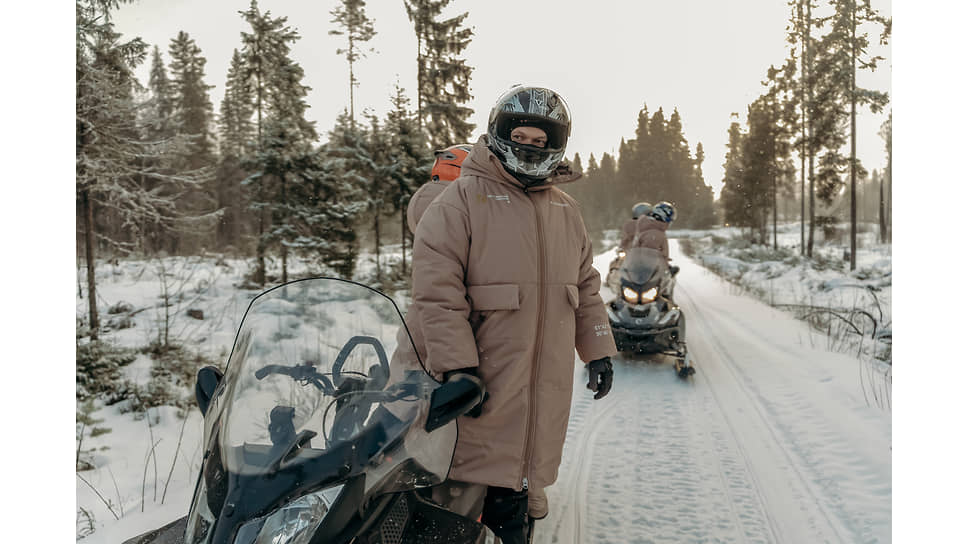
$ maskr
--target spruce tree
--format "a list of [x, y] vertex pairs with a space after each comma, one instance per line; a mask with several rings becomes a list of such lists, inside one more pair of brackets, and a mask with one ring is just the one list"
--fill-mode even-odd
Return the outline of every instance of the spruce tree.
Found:
[[192, 153], [186, 159], [188, 169], [197, 169], [212, 163], [215, 151], [215, 142], [212, 132], [214, 118], [213, 107], [208, 94], [212, 86], [204, 82], [204, 68], [207, 61], [201, 54], [201, 50], [192, 38], [185, 32], [181, 31], [170, 43], [169, 50], [171, 61], [169, 68], [172, 78], [171, 83], [173, 99], [173, 118], [176, 132], [192, 137]]
[[[738, 121], [733, 121], [730, 125], [728, 135], [727, 152], [725, 156], [723, 186], [721, 192], [720, 201], [723, 211], [723, 220], [726, 225], [739, 227], [750, 226], [751, 222], [744, 202], [744, 182], [743, 178], [744, 164], [743, 152], [745, 136]], [[738, 117], [737, 113], [733, 113], [732, 117]]]
[[[100, 245], [122, 253], [135, 249], [137, 241], [143, 239], [146, 226], [170, 229], [178, 217], [174, 202], [180, 192], [199, 182], [191, 173], [169, 172], [156, 166], [171, 149], [171, 143], [148, 142], [143, 139], [145, 127], [140, 125], [135, 93], [141, 87], [132, 72], [147, 56], [147, 45], [139, 39], [122, 42], [110, 19], [110, 10], [120, 4], [116, 1], [76, 1], [76, 202], [87, 267], [90, 337], [96, 340], [99, 325], [95, 276], [96, 250]], [[148, 190], [147, 183], [167, 188], [163, 191]], [[118, 226], [108, 229], [105, 219]]]
[[474, 32], [469, 28], [462, 28], [468, 13], [464, 12], [448, 19], [441, 19], [442, 12], [452, 0], [404, 0], [408, 16], [413, 25], [417, 39], [417, 83], [418, 111], [421, 127], [426, 133], [431, 149], [441, 149], [453, 144], [470, 140], [474, 125], [466, 120], [474, 113], [472, 109], [464, 105], [474, 97], [470, 93], [470, 78], [472, 70], [461, 56], [471, 40]]
[[172, 117], [175, 131], [187, 140], [187, 148], [177, 159], [177, 169], [181, 171], [192, 171], [206, 180], [203, 185], [180, 196], [178, 202], [184, 217], [193, 219], [182, 221], [177, 231], [178, 235], [172, 238], [170, 246], [172, 251], [194, 251], [203, 245], [210, 234], [216, 214], [205, 216], [215, 211], [217, 204], [214, 173], [216, 145], [213, 132], [214, 122], [213, 106], [208, 94], [212, 87], [204, 82], [206, 60], [195, 42], [187, 33], [182, 31], [170, 41], [169, 50], [173, 110]]
[[218, 169], [216, 173], [216, 196], [219, 209], [223, 210], [217, 232], [218, 246], [224, 248], [229, 246], [239, 249], [243, 237], [247, 232], [245, 220], [248, 199], [242, 189], [241, 183], [247, 176], [241, 167], [241, 162], [254, 140], [254, 126], [252, 122], [252, 98], [249, 94], [246, 83], [242, 76], [244, 68], [241, 53], [236, 49], [233, 54], [226, 79], [225, 93], [221, 102], [218, 123], [220, 139], [219, 143], [220, 157]]
[[169, 79], [158, 46], [153, 47], [148, 87], [150, 98], [146, 108], [145, 123], [146, 136], [148, 140], [161, 141], [172, 137], [175, 132], [173, 125], [174, 98], [172, 94], [172, 85]]
[[390, 167], [388, 174], [392, 181], [391, 197], [392, 205], [400, 217], [402, 261], [402, 275], [407, 276], [407, 241], [412, 239], [407, 224], [406, 212], [410, 199], [418, 187], [429, 180], [433, 161], [433, 157], [429, 152], [420, 129], [416, 114], [410, 110], [410, 102], [403, 89], [397, 81], [391, 101], [392, 109], [388, 112], [384, 126], [389, 143], [389, 158]]
[[870, 0], [830, 0], [829, 4], [834, 10], [834, 14], [822, 19], [824, 24], [829, 24], [829, 31], [822, 40], [823, 51], [827, 57], [828, 81], [831, 86], [830, 92], [849, 105], [849, 121], [850, 157], [847, 163], [850, 177], [851, 241], [850, 270], [856, 269], [856, 181], [859, 174], [860, 166], [856, 158], [856, 109], [858, 105], [866, 105], [876, 114], [888, 103], [887, 93], [856, 87], [856, 69], [875, 70], [882, 57], [868, 55], [867, 50], [871, 42], [867, 33], [857, 31], [859, 25], [866, 23], [879, 25], [881, 29], [880, 44], [886, 44], [891, 31], [892, 21], [881, 16], [871, 6]]
[[[880, 237], [881, 243], [886, 243], [891, 241], [891, 216], [892, 204], [891, 197], [892, 187], [892, 111], [888, 116], [887, 120], [882, 124], [879, 134], [885, 140], [885, 149], [887, 157], [887, 165], [882, 177], [881, 186], [879, 207], [879, 215]], [[886, 188], [884, 185], [886, 179]]]
[[351, 123], [355, 124], [354, 89], [358, 84], [354, 71], [354, 63], [365, 57], [368, 51], [372, 52], [373, 48], [365, 49], [364, 44], [374, 37], [376, 33], [373, 27], [373, 20], [365, 15], [365, 0], [340, 0], [340, 4], [329, 13], [334, 17], [331, 21], [339, 26], [340, 30], [330, 30], [329, 35], [346, 36], [346, 47], [337, 49], [337, 55], [345, 55], [349, 68], [350, 107], [349, 112]]
[[[286, 24], [287, 17], [274, 18], [269, 11], [261, 13], [256, 0], [252, 0], [249, 9], [238, 12], [250, 26], [252, 32], [242, 32], [242, 69], [239, 79], [245, 83], [245, 94], [251, 98], [251, 108], [255, 116], [255, 148], [244, 161], [252, 166], [272, 155], [263, 155], [263, 145], [272, 138], [282, 135], [288, 138], [300, 133], [307, 133], [305, 126], [297, 127], [296, 131], [283, 120], [291, 100], [302, 101], [307, 89], [293, 80], [297, 74], [289, 57], [291, 43], [299, 39], [298, 34]], [[259, 188], [260, 181], [249, 176], [245, 185], [254, 191], [252, 205], [254, 211], [257, 239], [254, 279], [260, 286], [266, 282], [265, 256], [271, 241], [279, 240], [271, 231], [270, 202], [256, 199], [279, 193], [271, 188], [280, 180], [266, 179], [267, 188]], [[267, 124], [274, 121], [270, 118], [273, 113], [280, 113], [279, 127], [274, 135], [266, 135]], [[302, 93], [294, 97], [272, 96], [276, 88]], [[304, 107], [295, 113], [301, 116]], [[263, 169], [254, 167], [257, 172]]]

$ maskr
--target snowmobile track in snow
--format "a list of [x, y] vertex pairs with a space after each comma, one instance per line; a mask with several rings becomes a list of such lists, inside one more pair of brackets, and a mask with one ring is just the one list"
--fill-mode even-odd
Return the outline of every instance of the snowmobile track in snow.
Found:
[[[858, 535], [844, 526], [844, 521], [829, 509], [826, 502], [832, 501], [842, 506], [844, 501], [836, 492], [836, 483], [815, 470], [798, 446], [795, 429], [777, 430], [775, 409], [770, 418], [770, 402], [744, 376], [741, 365], [731, 353], [728, 343], [721, 338], [722, 330], [690, 296], [688, 289], [680, 287], [678, 294], [688, 306], [693, 346], [698, 344], [707, 364], [702, 367], [703, 377], [732, 435], [732, 441], [745, 461], [753, 490], [758, 496], [771, 531], [771, 542], [785, 542], [803, 539], [820, 542], [855, 542]], [[800, 412], [796, 418], [786, 418], [784, 424], [810, 418], [811, 427], [824, 426], [822, 419], [805, 400], [799, 399], [794, 387], [787, 389], [785, 405], [796, 407]], [[803, 531], [806, 527], [788, 528], [773, 512], [784, 511], [799, 511], [810, 530], [810, 537]], [[765, 457], [777, 460], [767, 465], [761, 460]], [[832, 434], [828, 443], [838, 443]], [[740, 336], [732, 338], [732, 343], [742, 340]], [[772, 364], [769, 359], [756, 364]], [[696, 333], [702, 333], [697, 342]]]
[[734, 544], [891, 542], [890, 425], [877, 410], [865, 410], [859, 384], [848, 377], [854, 360], [831, 355], [804, 343], [803, 324], [751, 298], [733, 295], [724, 281], [685, 259], [675, 296], [689, 321], [688, 346], [696, 371], [690, 380], [677, 377], [671, 360], [660, 356], [618, 355], [613, 360], [615, 375], [611, 393], [597, 402], [585, 387], [585, 366], [577, 364], [569, 424], [557, 483], [548, 489], [550, 515], [536, 525], [535, 544], [608, 543], [711, 543]]

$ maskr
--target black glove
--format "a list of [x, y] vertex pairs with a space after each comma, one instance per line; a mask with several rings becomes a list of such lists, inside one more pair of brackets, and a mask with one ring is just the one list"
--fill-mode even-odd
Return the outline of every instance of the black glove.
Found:
[[587, 388], [595, 392], [594, 400], [597, 400], [607, 395], [610, 390], [612, 385], [613, 374], [612, 365], [608, 356], [604, 358], [595, 360], [588, 363], [587, 366], [589, 377]]
[[[444, 381], [448, 381], [452, 377], [458, 374], [467, 374], [473, 376], [479, 380], [480, 380], [476, 367], [469, 367], [467, 368], [458, 369], [450, 371], [444, 373]], [[478, 418], [482, 413], [483, 404], [489, 399], [489, 393], [485, 390], [481, 402], [469, 410], [465, 415], [474, 418]]]

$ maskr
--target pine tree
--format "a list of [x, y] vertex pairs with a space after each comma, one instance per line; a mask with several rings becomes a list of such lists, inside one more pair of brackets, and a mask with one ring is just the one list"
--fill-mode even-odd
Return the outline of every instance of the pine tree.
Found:
[[573, 172], [578, 173], [584, 173], [584, 172], [580, 155], [576, 152], [573, 158], [571, 165]]
[[247, 85], [242, 76], [244, 68], [241, 53], [236, 49], [233, 54], [226, 79], [225, 93], [220, 105], [219, 126], [219, 141], [220, 159], [216, 177], [216, 195], [218, 208], [224, 211], [218, 226], [217, 237], [219, 247], [237, 246], [246, 232], [244, 217], [248, 199], [242, 189], [241, 182], [247, 177], [241, 166], [241, 160], [247, 154], [249, 146], [254, 141], [254, 127], [252, 121], [252, 98], [248, 93]]
[[711, 228], [716, 222], [716, 216], [714, 204], [714, 196], [712, 188], [705, 183], [704, 177], [702, 171], [702, 164], [705, 159], [704, 149], [702, 143], [697, 142], [693, 171], [694, 189], [693, 219], [690, 224], [695, 228]]
[[[741, 227], [752, 225], [744, 199], [744, 183], [743, 176], [745, 160], [743, 156], [744, 142], [746, 136], [742, 131], [738, 120], [730, 123], [727, 151], [725, 156], [723, 186], [721, 193], [720, 200], [723, 211], [723, 219], [726, 225]], [[733, 113], [732, 117], [738, 117], [737, 113]]]
[[888, 116], [887, 120], [882, 124], [880, 131], [880, 136], [885, 140], [885, 149], [887, 156], [887, 166], [881, 180], [879, 206], [879, 215], [880, 237], [881, 243], [886, 243], [891, 241], [892, 202], [891, 198], [892, 190], [892, 111]]
[[[270, 155], [264, 155], [262, 146], [268, 141], [266, 131], [271, 116], [276, 115], [280, 127], [272, 137], [293, 137], [298, 133], [307, 134], [306, 126], [296, 121], [297, 127], [286, 126], [287, 107], [302, 102], [307, 88], [298, 83], [301, 73], [289, 58], [290, 44], [300, 39], [298, 34], [286, 24], [286, 17], [273, 18], [270, 12], [260, 13], [256, 0], [252, 0], [249, 9], [239, 13], [251, 28], [251, 33], [241, 32], [243, 46], [241, 54], [243, 68], [238, 80], [245, 82], [245, 94], [251, 98], [251, 109], [255, 115], [256, 149], [252, 151], [254, 155], [245, 159], [246, 164], [256, 164]], [[264, 182], [271, 187], [259, 188], [260, 181], [249, 176], [244, 185], [254, 190], [252, 205], [255, 212], [257, 238], [255, 280], [261, 286], [266, 280], [265, 253], [272, 241], [279, 238], [271, 233], [271, 217], [267, 215], [270, 202], [255, 199], [276, 193], [271, 188], [275, 181], [268, 179]], [[297, 95], [292, 97], [272, 96], [277, 88], [286, 92], [296, 91]], [[306, 108], [298, 105], [294, 117], [301, 116]], [[254, 167], [258, 172], [264, 169]]]
[[[787, 3], [792, 7], [788, 28], [787, 41], [791, 46], [789, 61], [795, 63], [799, 59], [799, 75], [795, 78], [790, 78], [790, 86], [793, 91], [793, 106], [799, 113], [800, 138], [795, 142], [801, 161], [801, 254], [812, 256], [815, 211], [814, 206], [815, 187], [814, 164], [819, 147], [815, 135], [814, 126], [820, 110], [816, 107], [814, 96], [819, 74], [816, 64], [816, 51], [819, 45], [813, 31], [818, 22], [813, 17], [813, 9], [817, 7], [813, 0], [791, 0]], [[806, 236], [806, 226], [809, 222], [809, 242]], [[805, 183], [809, 178], [809, 199]], [[807, 204], [809, 200], [809, 220], [807, 216]]]
[[[172, 143], [147, 142], [142, 139], [145, 129], [139, 122], [135, 91], [141, 88], [132, 71], [147, 57], [147, 45], [139, 39], [122, 42], [110, 19], [110, 9], [120, 5], [117, 1], [81, 1], [76, 3], [76, 200], [87, 265], [90, 333], [92, 340], [97, 338], [99, 325], [95, 276], [96, 246], [105, 245], [115, 250], [130, 251], [135, 248], [135, 242], [143, 239], [145, 226], [170, 229], [177, 217], [174, 202], [181, 192], [199, 182], [191, 173], [166, 173], [164, 166], [156, 166], [172, 148]], [[97, 225], [95, 216], [119, 226], [112, 229]], [[146, 182], [154, 185], [174, 189], [161, 191], [147, 190]]]
[[195, 42], [187, 33], [182, 31], [169, 44], [171, 83], [173, 102], [172, 117], [175, 131], [187, 140], [186, 150], [177, 157], [177, 171], [193, 171], [206, 180], [203, 185], [182, 195], [177, 202], [184, 216], [192, 220], [182, 220], [175, 236], [171, 238], [170, 245], [172, 251], [197, 250], [208, 238], [215, 224], [217, 201], [215, 194], [214, 172], [216, 144], [213, 132], [214, 120], [213, 106], [208, 94], [212, 87], [204, 82], [206, 60]]
[[474, 125], [466, 120], [474, 113], [472, 109], [464, 105], [474, 97], [470, 93], [470, 77], [472, 69], [460, 55], [469, 44], [473, 35], [472, 29], [461, 27], [469, 13], [465, 12], [447, 19], [440, 20], [442, 11], [450, 4], [451, 0], [404, 0], [408, 17], [413, 24], [417, 40], [417, 82], [418, 111], [421, 127], [426, 133], [431, 149], [441, 149], [453, 144], [470, 140]]
[[402, 260], [402, 275], [407, 276], [407, 242], [409, 238], [406, 213], [410, 199], [419, 186], [429, 180], [433, 159], [423, 138], [416, 115], [410, 111], [410, 101], [397, 81], [391, 103], [393, 107], [387, 114], [385, 128], [389, 142], [389, 162], [391, 166], [388, 173], [393, 183], [391, 191], [393, 206], [400, 217]]
[[339, 25], [340, 30], [329, 30], [330, 35], [345, 36], [347, 41], [346, 47], [337, 49], [337, 55], [345, 55], [349, 68], [350, 106], [349, 112], [351, 123], [355, 124], [354, 89], [358, 84], [354, 71], [354, 63], [365, 57], [367, 52], [372, 52], [373, 48], [364, 49], [364, 44], [374, 37], [376, 33], [373, 27], [373, 20], [365, 15], [365, 0], [340, 0], [341, 4], [330, 12], [333, 17], [331, 22]]
[[829, 32], [822, 41], [829, 71], [828, 81], [831, 86], [830, 93], [839, 101], [849, 103], [850, 141], [850, 157], [847, 163], [850, 177], [851, 237], [850, 270], [856, 269], [856, 181], [860, 168], [856, 155], [856, 109], [858, 104], [869, 106], [874, 113], [881, 111], [888, 101], [887, 93], [856, 87], [856, 72], [858, 68], [874, 71], [882, 57], [867, 55], [867, 49], [870, 44], [867, 32], [856, 33], [858, 25], [868, 23], [881, 26], [880, 43], [885, 45], [891, 32], [892, 21], [881, 16], [871, 7], [870, 0], [830, 0], [829, 5], [834, 8], [834, 14], [823, 19], [823, 23], [831, 25]]
[[196, 169], [211, 163], [215, 152], [215, 144], [212, 131], [214, 117], [213, 108], [208, 92], [213, 87], [204, 82], [206, 60], [194, 40], [182, 30], [170, 43], [169, 54], [172, 59], [169, 68], [172, 78], [171, 85], [173, 93], [173, 117], [176, 131], [192, 138], [192, 154], [186, 158], [188, 169]]
[[159, 48], [156, 45], [153, 49], [148, 88], [151, 96], [146, 108], [145, 121], [146, 138], [150, 141], [161, 141], [172, 137], [176, 133], [173, 124], [174, 98], [172, 94], [172, 85], [164, 65]]

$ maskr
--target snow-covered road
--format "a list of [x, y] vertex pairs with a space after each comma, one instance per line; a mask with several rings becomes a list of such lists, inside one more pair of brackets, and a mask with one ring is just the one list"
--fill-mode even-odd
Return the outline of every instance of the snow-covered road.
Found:
[[[643, 357], [619, 357], [615, 362], [615, 386], [606, 398], [593, 402], [582, 367], [577, 367], [571, 419], [558, 481], [549, 489], [550, 515], [537, 526], [535, 543], [759, 542], [772, 543], [883, 543], [891, 541], [891, 412], [869, 405], [861, 385], [867, 373], [856, 359], [823, 350], [825, 342], [812, 334], [804, 324], [734, 291], [726, 282], [679, 254], [677, 244], [672, 240], [673, 261], [682, 266], [675, 295], [688, 320], [687, 340], [697, 372], [688, 382], [677, 379], [670, 363]], [[595, 260], [600, 271], [607, 270], [610, 252]]]

